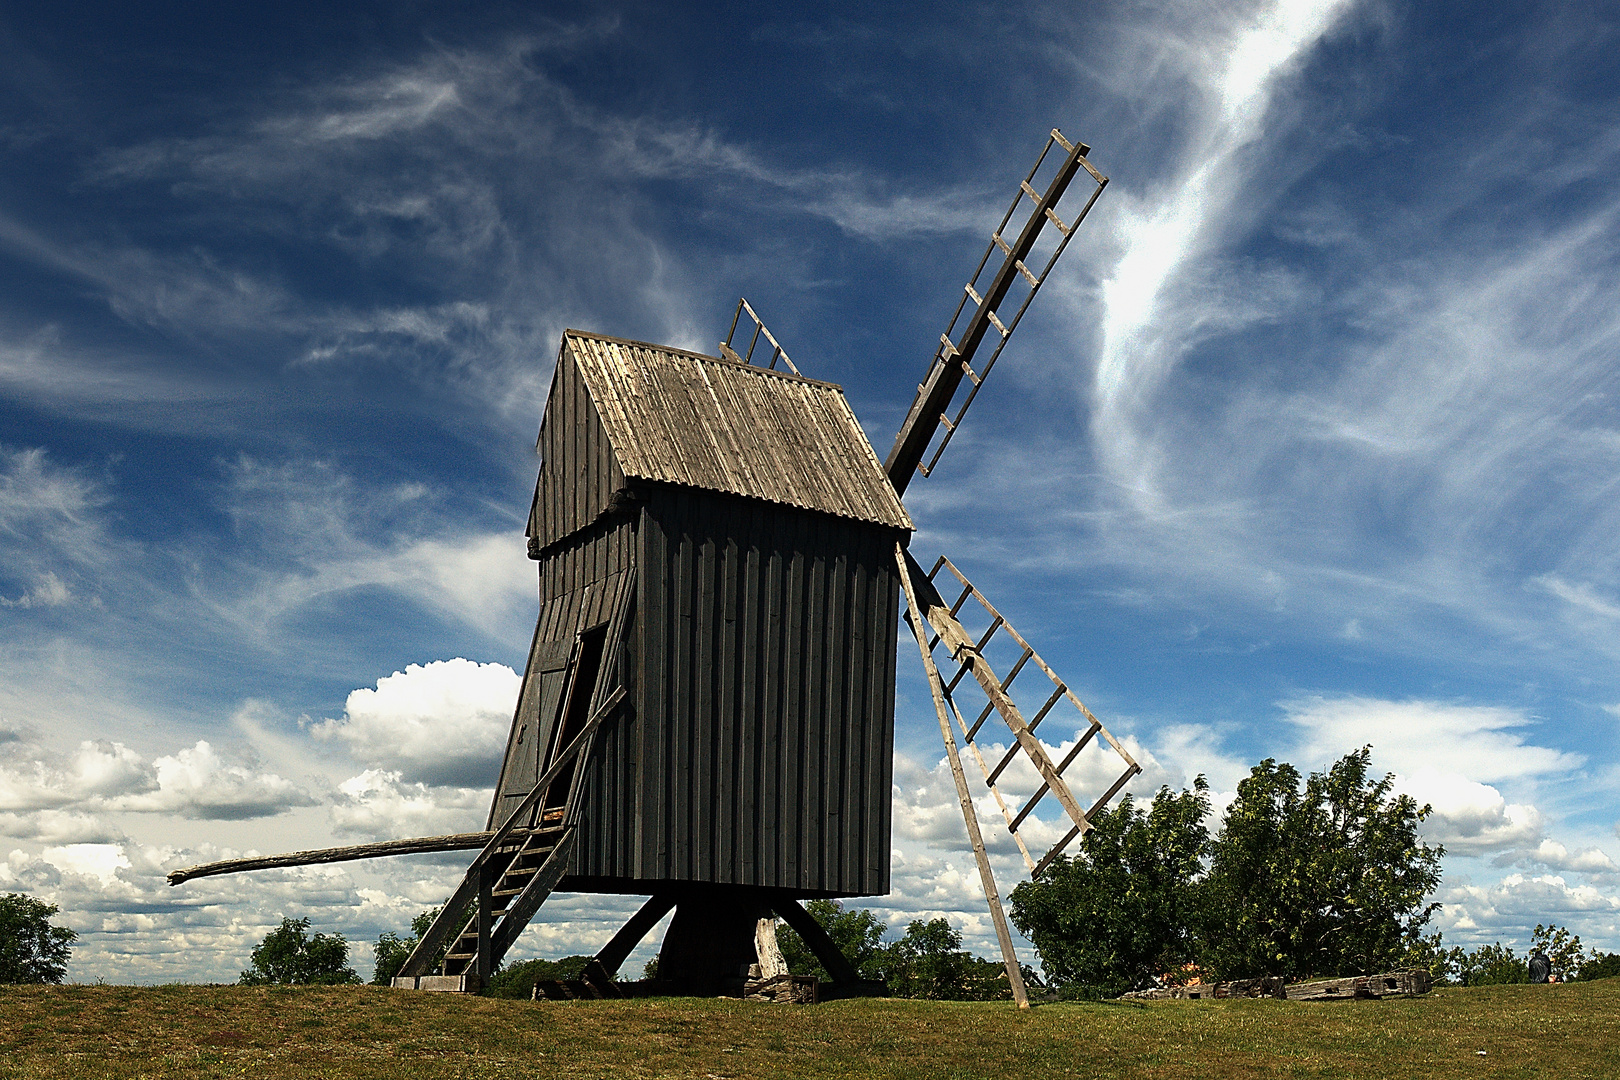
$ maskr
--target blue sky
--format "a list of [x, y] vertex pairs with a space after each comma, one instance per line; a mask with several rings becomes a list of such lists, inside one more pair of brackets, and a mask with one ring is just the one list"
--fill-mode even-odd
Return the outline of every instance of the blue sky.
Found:
[[[1366, 742], [1403, 789], [1436, 806], [1428, 834], [1448, 847], [1440, 923], [1449, 942], [1524, 941], [1535, 922], [1562, 922], [1603, 948], [1620, 949], [1620, 675], [1620, 396], [1619, 12], [1612, 5], [1542, 4], [1516, 9], [1340, 0], [1233, 4], [855, 6], [810, 10], [619, 5], [225, 5], [181, 15], [12, 3], [0, 10], [0, 884], [53, 898], [83, 937], [70, 976], [125, 981], [231, 979], [282, 913], [367, 941], [445, 896], [455, 860], [413, 860], [161, 885], [164, 869], [217, 856], [476, 827], [482, 821], [535, 609], [523, 538], [538, 422], [561, 330], [575, 327], [711, 352], [745, 294], [807, 375], [841, 383], [880, 455], [887, 450], [967, 273], [1050, 127], [1086, 141], [1112, 183], [1010, 345], [937, 473], [908, 490], [920, 560], [950, 554], [1148, 766], [1137, 792], [1207, 774], [1221, 799], [1262, 756], [1317, 769]], [[923, 683], [903, 640], [896, 765], [895, 894], [871, 901], [891, 922], [944, 913], [982, 953], [993, 950]], [[557, 897], [513, 955], [592, 951], [628, 912], [626, 900]], [[996, 856], [1008, 889], [1019, 863], [1002, 844]]]

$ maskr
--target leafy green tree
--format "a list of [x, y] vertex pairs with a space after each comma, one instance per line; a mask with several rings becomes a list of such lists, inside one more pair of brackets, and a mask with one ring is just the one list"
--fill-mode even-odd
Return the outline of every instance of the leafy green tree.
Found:
[[[961, 936], [944, 917], [926, 921], [914, 920], [900, 939], [884, 948], [875, 961], [893, 996], [939, 1000], [994, 1000], [1010, 997], [1011, 991], [1004, 966], [998, 962], [981, 958], [961, 949]], [[1035, 983], [1033, 971], [1025, 968], [1023, 972], [1027, 983]]]
[[76, 932], [70, 929], [55, 927], [48, 920], [59, 911], [58, 907], [22, 894], [9, 893], [0, 898], [0, 984], [60, 984], [65, 974]]
[[300, 985], [344, 985], [359, 984], [361, 980], [354, 970], [346, 966], [348, 946], [343, 935], [308, 934], [309, 920], [284, 918], [279, 927], [271, 932], [252, 951], [250, 968], [240, 974], [239, 985], [295, 984]]
[[[421, 913], [412, 920], [410, 937], [403, 937], [392, 931], [383, 932], [374, 946], [375, 967], [372, 985], [388, 986], [400, 971], [422, 937], [426, 934], [441, 911], [439, 906]], [[427, 967], [431, 970], [438, 967], [451, 944], [448, 940], [429, 960]], [[476, 901], [467, 906], [457, 920], [460, 926], [465, 926], [477, 909]]]
[[[863, 909], [846, 910], [840, 901], [831, 899], [814, 899], [805, 904], [806, 910], [822, 927], [863, 979], [878, 980], [884, 948], [881, 941], [888, 927], [871, 910]], [[802, 975], [814, 975], [824, 980], [831, 978], [814, 954], [797, 933], [783, 923], [777, 926], [777, 942], [791, 972]]]
[[1423, 901], [1439, 882], [1442, 848], [1423, 844], [1417, 829], [1430, 810], [1404, 795], [1392, 796], [1392, 775], [1375, 782], [1367, 777], [1370, 747], [1362, 747], [1301, 784], [1297, 769], [1269, 758], [1253, 768], [1224, 817], [1222, 831], [1212, 845], [1203, 930], [1205, 960], [1222, 979], [1272, 975], [1301, 977], [1386, 970], [1400, 961], [1422, 937], [1422, 929], [1440, 905]]
[[436, 907], [421, 913], [411, 921], [410, 936], [404, 938], [392, 931], [384, 932], [374, 945], [375, 973], [371, 981], [372, 985], [388, 986], [401, 969], [421, 938], [431, 926], [441, 909]]
[[1527, 960], [1517, 956], [1512, 948], [1498, 942], [1467, 951], [1455, 946], [1447, 954], [1449, 980], [1463, 986], [1476, 986], [1529, 983]]
[[1601, 953], [1594, 949], [1571, 977], [1575, 980], [1584, 981], [1607, 978], [1620, 977], [1620, 953]]
[[1532, 950], [1539, 949], [1548, 957], [1553, 975], [1561, 981], [1566, 980], [1582, 966], [1582, 945], [1578, 935], [1573, 935], [1565, 928], [1555, 925], [1545, 925], [1537, 924], [1532, 934]]
[[1048, 979], [1083, 996], [1112, 996], [1151, 985], [1157, 975], [1177, 971], [1196, 960], [1195, 927], [1199, 921], [1201, 859], [1210, 842], [1203, 822], [1209, 811], [1207, 781], [1199, 775], [1192, 790], [1174, 794], [1163, 786], [1146, 812], [1128, 795], [1116, 807], [1098, 812], [1075, 857], [1059, 856], [1039, 879], [1021, 883], [1010, 895], [1011, 919], [1035, 946]]

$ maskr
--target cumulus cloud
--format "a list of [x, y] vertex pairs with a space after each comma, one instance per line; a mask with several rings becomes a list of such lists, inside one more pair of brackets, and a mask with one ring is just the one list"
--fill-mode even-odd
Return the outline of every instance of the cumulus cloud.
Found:
[[1563, 843], [1545, 837], [1536, 848], [1498, 859], [1499, 863], [1541, 867], [1549, 870], [1596, 874], [1612, 873], [1618, 869], [1613, 859], [1599, 848], [1592, 847], [1571, 851]]
[[344, 717], [315, 724], [311, 730], [317, 739], [341, 741], [359, 761], [393, 771], [406, 779], [434, 785], [467, 786], [491, 783], [499, 765], [522, 679], [505, 665], [458, 659], [408, 665], [405, 670], [379, 679], [375, 689], [361, 688], [348, 695]]
[[302, 787], [276, 774], [226, 762], [207, 741], [200, 740], [193, 746], [156, 759], [152, 766], [156, 779], [155, 789], [144, 793], [126, 795], [107, 801], [111, 809], [145, 812], [176, 813], [189, 818], [217, 820], [236, 820], [273, 816], [299, 806], [316, 805], [316, 800]]
[[102, 828], [90, 818], [70, 815], [43, 816], [39, 813], [71, 807], [80, 812], [112, 811], [178, 814], [192, 819], [237, 820], [277, 815], [294, 807], [314, 805], [316, 800], [300, 786], [274, 773], [228, 762], [204, 739], [172, 755], [163, 755], [149, 762], [124, 744], [105, 740], [86, 740], [65, 761], [38, 747], [27, 747], [33, 758], [0, 767], [0, 811], [11, 811], [6, 824], [20, 831], [9, 835], [46, 835], [64, 828], [90, 833]]
[[476, 831], [482, 828], [494, 789], [452, 788], [405, 781], [399, 772], [371, 769], [339, 784], [339, 796], [329, 810], [337, 833], [382, 839]]
[[1521, 848], [1540, 840], [1546, 825], [1543, 815], [1532, 805], [1508, 803], [1495, 787], [1474, 781], [1459, 773], [1424, 767], [1409, 776], [1398, 777], [1396, 789], [1413, 797], [1420, 805], [1429, 804], [1433, 814], [1425, 821], [1422, 832], [1429, 842], [1443, 844], [1450, 854], [1462, 855]]
[[1324, 763], [1339, 757], [1347, 745], [1372, 744], [1377, 765], [1408, 776], [1432, 769], [1436, 753], [1443, 753], [1449, 768], [1476, 781], [1498, 781], [1569, 771], [1585, 763], [1582, 755], [1527, 743], [1527, 732], [1535, 722], [1520, 709], [1494, 706], [1474, 706], [1422, 700], [1394, 701], [1350, 695], [1301, 697], [1281, 702], [1287, 720], [1300, 729], [1301, 741], [1297, 751], [1307, 761]]

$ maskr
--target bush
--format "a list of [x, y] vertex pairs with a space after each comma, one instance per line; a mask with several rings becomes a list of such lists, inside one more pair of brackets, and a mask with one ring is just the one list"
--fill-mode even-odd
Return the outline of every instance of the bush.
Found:
[[565, 981], [579, 978], [592, 957], [575, 955], [558, 960], [536, 959], [518, 963], [503, 969], [494, 975], [483, 992], [485, 996], [501, 998], [527, 1000], [532, 998], [535, 984], [542, 981]]
[[1571, 977], [1573, 980], [1582, 981], [1615, 977], [1620, 977], [1620, 953], [1600, 953], [1594, 950]]
[[348, 946], [344, 935], [307, 934], [310, 920], [283, 918], [280, 926], [271, 932], [252, 951], [250, 969], [241, 972], [239, 985], [291, 984], [296, 985], [357, 985], [362, 981], [354, 970], [346, 966]]
[[1146, 814], [1130, 796], [1097, 814], [1075, 857], [1059, 856], [1040, 879], [1019, 884], [1009, 896], [1012, 923], [1037, 947], [1047, 977], [1076, 997], [1112, 997], [1129, 990], [1147, 988], [1163, 973], [1181, 970], [1196, 959], [1195, 928], [1198, 924], [1200, 858], [1209, 844], [1203, 821], [1208, 812], [1207, 783], [1200, 775], [1191, 790], [1176, 795], [1161, 787]]
[[0, 984], [59, 984], [65, 975], [72, 944], [78, 935], [72, 929], [53, 927], [48, 919], [59, 912], [57, 907], [25, 895], [11, 893], [0, 898]]
[[[879, 963], [883, 950], [881, 940], [888, 927], [869, 909], [846, 910], [840, 901], [831, 899], [813, 899], [805, 905], [806, 910], [823, 928], [863, 979], [874, 980], [880, 978]], [[823, 980], [831, 978], [802, 938], [788, 926], [778, 923], [777, 943], [792, 973], [802, 975], [813, 975]]]

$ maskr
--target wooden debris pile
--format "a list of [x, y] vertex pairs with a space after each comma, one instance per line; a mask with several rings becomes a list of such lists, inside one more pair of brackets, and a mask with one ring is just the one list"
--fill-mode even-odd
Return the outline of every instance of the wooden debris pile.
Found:
[[1319, 980], [1287, 984], [1279, 976], [1214, 983], [1199, 983], [1131, 992], [1122, 996], [1127, 999], [1140, 1000], [1180, 999], [1197, 1000], [1228, 998], [1270, 998], [1305, 1001], [1320, 1001], [1419, 996], [1428, 992], [1432, 985], [1429, 973], [1418, 968], [1378, 974]]

